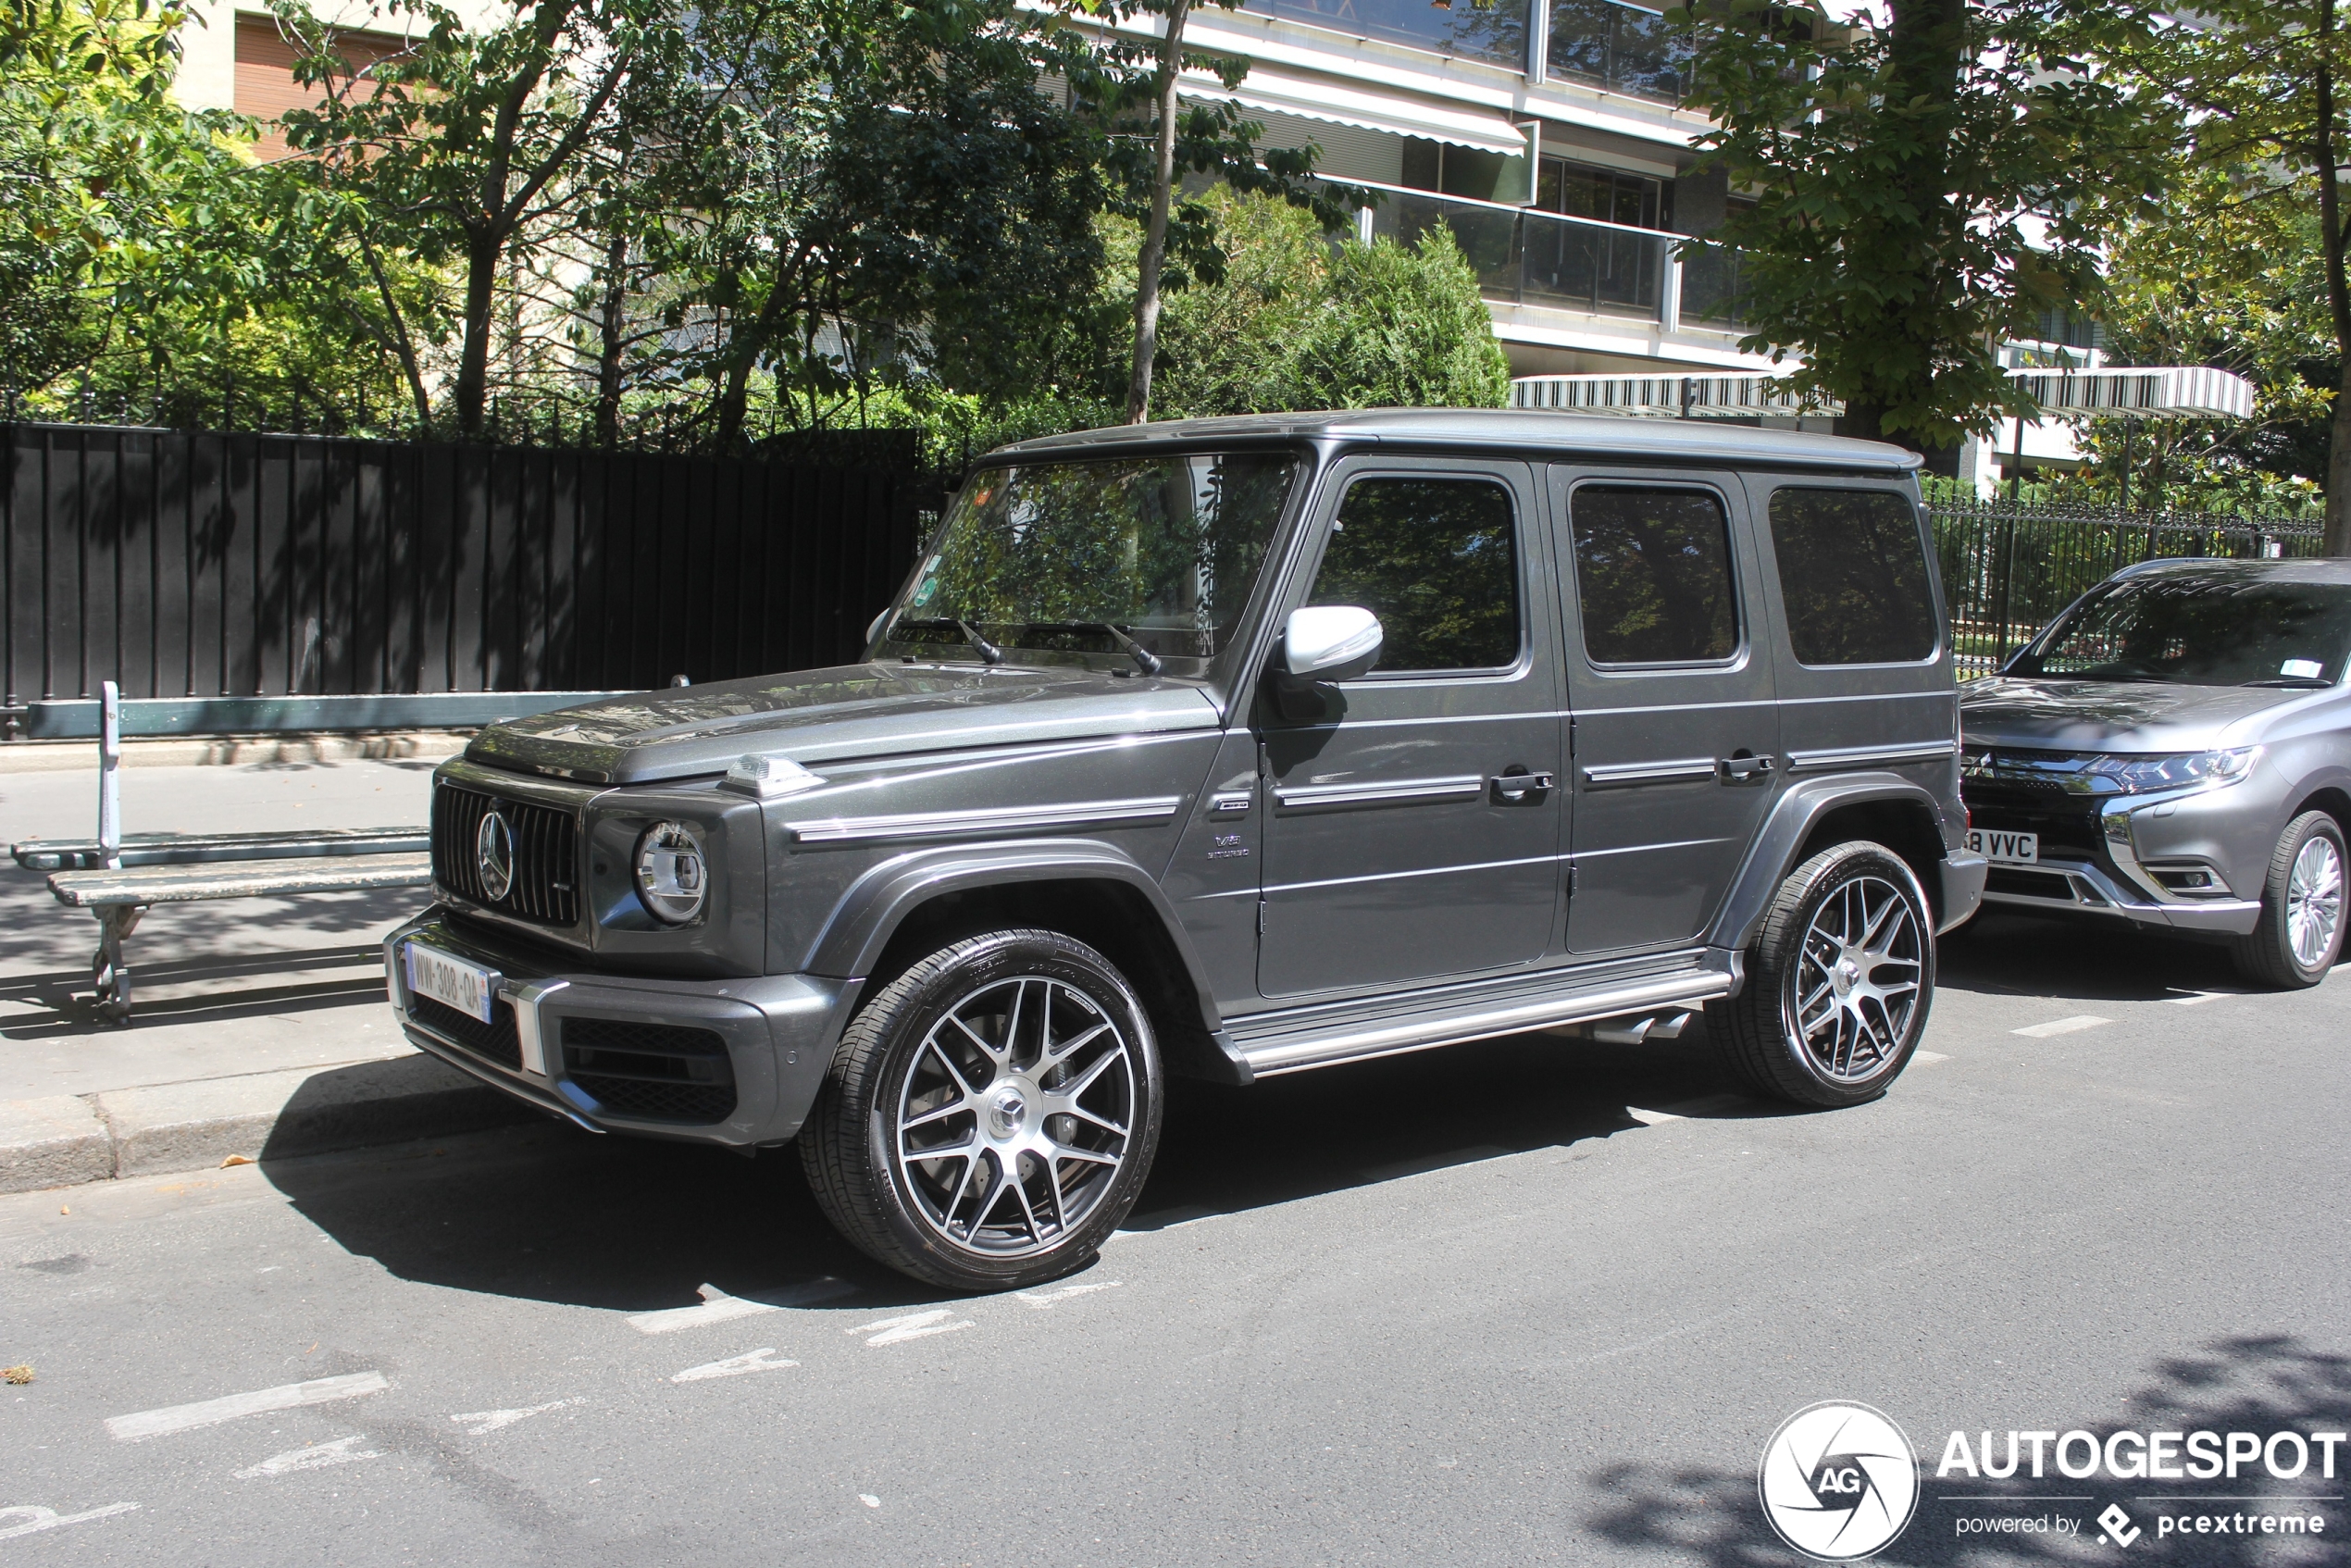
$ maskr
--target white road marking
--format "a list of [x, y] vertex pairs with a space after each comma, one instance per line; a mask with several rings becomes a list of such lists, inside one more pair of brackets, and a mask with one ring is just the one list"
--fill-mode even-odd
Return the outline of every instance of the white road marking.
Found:
[[2216, 991], [2187, 991], [2164, 999], [2171, 1004], [2191, 1006], [2247, 994], [2241, 991], [2229, 990]]
[[53, 1509], [33, 1505], [20, 1505], [0, 1508], [0, 1539], [7, 1539], [138, 1510], [141, 1505], [136, 1502], [119, 1502], [73, 1514], [60, 1515]]
[[1511, 1151], [1496, 1146], [1479, 1145], [1446, 1153], [1365, 1169], [1362, 1174], [1370, 1180], [1384, 1181], [1442, 1170], [1502, 1156]]
[[1040, 1294], [1026, 1292], [1014, 1292], [1016, 1299], [1032, 1308], [1048, 1310], [1073, 1297], [1120, 1287], [1120, 1281], [1106, 1281], [1096, 1283], [1084, 1283], [1069, 1286], [1058, 1290]]
[[354, 1451], [355, 1446], [367, 1440], [363, 1435], [354, 1436], [279, 1454], [252, 1466], [234, 1472], [234, 1478], [242, 1479], [265, 1478], [383, 1456], [379, 1450]]
[[1947, 1054], [1924, 1050], [1918, 1050], [1913, 1052], [1912, 1062], [1920, 1065], [1931, 1065], [1950, 1060]]
[[1113, 1233], [1112, 1238], [1165, 1230], [1215, 1217], [1222, 1212], [1200, 1205], [1184, 1205], [1142, 1215], [1130, 1215], [1120, 1229]]
[[881, 1505], [880, 1500], [877, 1496], [870, 1494], [859, 1494], [859, 1500], [862, 1503], [869, 1508], [878, 1509]]
[[857, 1288], [849, 1282], [828, 1276], [761, 1298], [736, 1298], [708, 1283], [698, 1288], [703, 1302], [693, 1306], [658, 1310], [631, 1315], [625, 1321], [644, 1334], [656, 1335], [734, 1320], [789, 1308], [810, 1306], [854, 1293]]
[[935, 1335], [948, 1333], [976, 1326], [971, 1320], [946, 1322], [952, 1314], [951, 1309], [937, 1309], [878, 1321], [845, 1331], [852, 1335], [872, 1335], [865, 1341], [868, 1347], [881, 1347]]
[[200, 1402], [156, 1409], [107, 1419], [105, 1424], [109, 1434], [118, 1440], [133, 1441], [220, 1424], [246, 1416], [360, 1397], [388, 1390], [392, 1385], [379, 1372], [370, 1371], [278, 1387]]
[[775, 1348], [762, 1348], [740, 1355], [691, 1367], [673, 1375], [670, 1379], [673, 1383], [681, 1383], [790, 1368], [800, 1364], [792, 1360], [776, 1359]]
[[1651, 1126], [1687, 1119], [1684, 1116], [1667, 1112], [1627, 1106], [1626, 1114], [1637, 1121]]
[[2022, 1037], [2045, 1039], [2108, 1025], [2113, 1021], [2099, 1015], [2075, 1015], [2015, 1029], [2011, 1033]]
[[450, 1415], [453, 1422], [476, 1424], [467, 1428], [467, 1436], [484, 1436], [534, 1415], [585, 1403], [585, 1397], [574, 1397], [520, 1409], [507, 1409]]

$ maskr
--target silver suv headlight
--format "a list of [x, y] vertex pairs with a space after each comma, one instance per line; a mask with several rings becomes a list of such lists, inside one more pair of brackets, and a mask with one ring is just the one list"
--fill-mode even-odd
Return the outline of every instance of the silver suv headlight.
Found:
[[2245, 780], [2261, 755], [2262, 747], [2253, 746], [2205, 753], [2153, 756], [2107, 755], [2096, 757], [2081, 771], [2090, 778], [2104, 781], [2105, 789], [2121, 793], [2146, 793], [2177, 789], [2226, 787]]
[[653, 826], [639, 839], [635, 860], [635, 882], [641, 902], [655, 917], [670, 925], [683, 925], [700, 916], [706, 902], [709, 879], [707, 860], [703, 843], [692, 828], [677, 821], [662, 821]]

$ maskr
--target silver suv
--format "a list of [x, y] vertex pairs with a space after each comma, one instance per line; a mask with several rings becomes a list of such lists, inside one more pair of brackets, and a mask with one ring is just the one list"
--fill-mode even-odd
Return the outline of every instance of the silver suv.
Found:
[[494, 727], [439, 772], [433, 803], [436, 906], [389, 939], [393, 999], [410, 1039], [490, 1083], [586, 1126], [756, 1149], [795, 1141], [823, 1207], [852, 1241], [891, 1267], [953, 1289], [1016, 1287], [1080, 1266], [1129, 1211], [1152, 1163], [1167, 1072], [1232, 1083], [1540, 1028], [1633, 1044], [1708, 1027], [1749, 1083], [1799, 1104], [1847, 1105], [1882, 1093], [1908, 1063], [1929, 1014], [1937, 933], [1973, 913], [1985, 866], [1962, 846], [1955, 678], [1909, 454], [1832, 438], [1543, 414], [1399, 411], [1163, 424], [1039, 441], [995, 453], [970, 477], [859, 665], [652, 693]]
[[2321, 980], [2341, 952], [2346, 823], [2351, 823], [2351, 696], [2344, 688], [2351, 641], [2351, 562], [2194, 559], [2153, 561], [2119, 573], [2064, 611], [1995, 677], [1971, 683], [1963, 692], [1965, 798], [1972, 815], [1972, 841], [1992, 862], [1987, 901], [2021, 909], [2099, 917], [2228, 942], [2242, 974], [2260, 984], [2301, 988]]

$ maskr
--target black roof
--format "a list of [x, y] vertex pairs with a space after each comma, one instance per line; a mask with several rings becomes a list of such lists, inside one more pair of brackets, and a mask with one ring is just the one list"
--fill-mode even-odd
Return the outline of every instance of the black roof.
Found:
[[1536, 409], [1366, 409], [1260, 415], [1117, 426], [1036, 439], [1000, 449], [997, 455], [1069, 454], [1121, 446], [1307, 440], [1444, 446], [1704, 464], [1746, 464], [1897, 475], [1915, 470], [1923, 463], [1919, 454], [1887, 443], [1727, 424], [1710, 419], [1673, 419], [1584, 415]]

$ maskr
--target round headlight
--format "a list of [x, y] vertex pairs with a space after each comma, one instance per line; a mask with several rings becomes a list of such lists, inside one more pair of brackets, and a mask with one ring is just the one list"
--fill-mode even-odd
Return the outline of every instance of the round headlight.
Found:
[[659, 920], [675, 925], [691, 921], [702, 913], [707, 897], [708, 873], [703, 844], [692, 829], [681, 823], [667, 821], [655, 824], [639, 840], [635, 865], [636, 883], [641, 902]]

